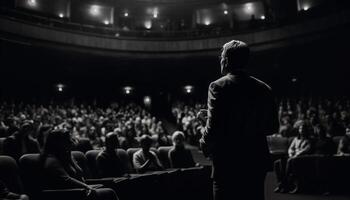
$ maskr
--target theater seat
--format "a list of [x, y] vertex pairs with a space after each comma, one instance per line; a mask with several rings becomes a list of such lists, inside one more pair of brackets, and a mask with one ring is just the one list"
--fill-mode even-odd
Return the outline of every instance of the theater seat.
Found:
[[102, 150], [90, 150], [85, 153], [85, 155], [87, 159], [87, 163], [90, 170], [91, 174], [93, 178], [97, 178], [99, 177], [98, 173], [98, 169], [96, 163], [96, 159], [98, 155], [101, 151]]
[[171, 146], [163, 146], [158, 148], [159, 155], [159, 159], [161, 162], [165, 169], [167, 169], [171, 167], [170, 164], [169, 158], [168, 154], [170, 150], [170, 149], [174, 148]]
[[85, 179], [86, 178], [91, 178], [89, 179], [93, 178], [92, 174], [88, 165], [88, 161], [87, 158], [86, 158], [84, 153], [80, 151], [72, 151], [72, 155], [76, 161], [77, 163], [83, 171]]
[[20, 172], [16, 162], [12, 157], [6, 156], [0, 156], [0, 180], [4, 183], [5, 183], [9, 191], [16, 193], [23, 193], [23, 190], [21, 181], [20, 176]]
[[[88, 166], [89, 168], [93, 178], [99, 178], [99, 174], [97, 166], [97, 157], [101, 150], [91, 150], [87, 152], [86, 151], [85, 157], [86, 155]], [[121, 149], [118, 149], [116, 150], [117, 154], [124, 165], [123, 167], [129, 172], [133, 172], [133, 170], [130, 164], [128, 156], [125, 150]]]
[[2, 137], [4, 138], [0, 138], [0, 155], [3, 155], [3, 145], [6, 138], [7, 137]]
[[86, 194], [85, 189], [73, 189], [51, 190], [44, 190], [43, 181], [42, 166], [40, 158], [40, 154], [24, 154], [19, 160], [21, 175], [24, 187], [24, 192], [29, 195], [30, 199], [41, 199], [60, 200], [64, 199], [65, 200], [86, 200]]
[[85, 153], [90, 150], [93, 150], [93, 148], [91, 144], [89, 139], [87, 138], [79, 138], [73, 148], [74, 151], [80, 151], [84, 153]]
[[269, 148], [271, 154], [286, 154], [288, 153], [289, 143], [289, 139], [285, 137], [279, 137], [271, 136], [267, 136], [267, 140]]

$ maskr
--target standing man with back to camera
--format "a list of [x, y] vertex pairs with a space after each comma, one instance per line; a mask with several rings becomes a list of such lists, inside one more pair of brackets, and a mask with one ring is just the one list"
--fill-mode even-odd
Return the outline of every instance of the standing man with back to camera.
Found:
[[[206, 125], [200, 142], [203, 152], [207, 152], [213, 160], [213, 186], [214, 200], [230, 200], [241, 197], [251, 200], [264, 200], [264, 182], [267, 171], [272, 167], [266, 136], [277, 132], [278, 128], [278, 117], [273, 95], [269, 86], [263, 82], [247, 74], [244, 69], [248, 62], [250, 51], [248, 46], [243, 42], [234, 40], [227, 43], [223, 46], [221, 57], [221, 73], [223, 77], [211, 83], [208, 90], [208, 107]], [[203, 114], [199, 113], [199, 117], [203, 117]]]

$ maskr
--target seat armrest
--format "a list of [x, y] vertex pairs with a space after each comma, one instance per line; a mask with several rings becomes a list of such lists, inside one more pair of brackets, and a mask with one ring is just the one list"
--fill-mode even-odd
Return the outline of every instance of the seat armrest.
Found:
[[43, 190], [41, 193], [41, 197], [40, 199], [60, 200], [64, 199], [65, 200], [85, 200], [86, 198], [86, 190], [83, 188], [77, 188], [73, 189], [68, 189], [50, 190]]
[[94, 179], [87, 179], [86, 182], [88, 184], [101, 184], [105, 186], [109, 186], [122, 181], [128, 180], [128, 178], [122, 177], [115, 177], [117, 178], [110, 177], [112, 178], [108, 178]]

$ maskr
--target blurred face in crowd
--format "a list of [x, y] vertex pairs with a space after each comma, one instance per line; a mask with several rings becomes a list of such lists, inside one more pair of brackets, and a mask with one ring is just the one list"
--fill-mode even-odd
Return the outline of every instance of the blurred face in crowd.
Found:
[[183, 133], [179, 131], [177, 131], [173, 134], [172, 138], [173, 144], [175, 147], [182, 147], [184, 146], [184, 142], [185, 138]]
[[149, 136], [145, 135], [144, 134], [141, 138], [140, 143], [141, 147], [144, 152], [149, 152], [150, 148], [152, 144], [152, 140]]
[[307, 135], [307, 131], [308, 131], [306, 126], [303, 124], [301, 125], [300, 125], [298, 130], [299, 132], [299, 136], [302, 137], [306, 137]]
[[346, 135], [350, 137], [350, 127], [347, 127], [346, 130]]

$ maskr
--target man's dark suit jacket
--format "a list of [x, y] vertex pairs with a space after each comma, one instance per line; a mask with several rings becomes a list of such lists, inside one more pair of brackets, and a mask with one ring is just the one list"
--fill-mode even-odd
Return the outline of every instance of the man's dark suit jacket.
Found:
[[249, 76], [245, 72], [240, 72], [236, 74], [229, 74], [211, 83], [208, 92], [208, 118], [205, 130], [201, 141], [202, 145], [208, 148], [213, 160], [213, 178], [217, 181], [231, 181], [241, 178], [242, 180], [251, 174], [264, 174], [271, 166], [270, 156], [266, 139], [267, 135], [272, 134], [278, 130], [278, 122], [277, 111], [271, 89], [268, 85], [253, 77]]

